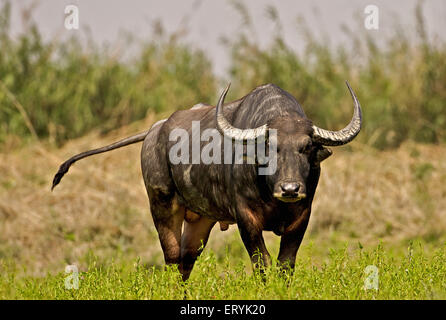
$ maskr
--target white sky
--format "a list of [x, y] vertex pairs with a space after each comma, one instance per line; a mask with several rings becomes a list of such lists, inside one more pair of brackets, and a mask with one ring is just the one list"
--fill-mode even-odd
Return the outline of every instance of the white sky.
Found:
[[[160, 18], [166, 31], [171, 32], [178, 30], [185, 23], [188, 30], [185, 41], [206, 51], [213, 63], [215, 72], [219, 75], [224, 75], [229, 63], [229, 53], [220, 40], [222, 36], [229, 37], [240, 29], [242, 19], [229, 0], [92, 0], [13, 0], [12, 28], [14, 33], [21, 32], [22, 28], [21, 10], [36, 2], [33, 18], [46, 39], [78, 33], [80, 37], [85, 36], [86, 28], [90, 30], [93, 40], [101, 44], [115, 42], [121, 30], [126, 30], [139, 38], [150, 37], [153, 22]], [[414, 8], [417, 0], [309, 0], [244, 0], [243, 2], [250, 12], [258, 41], [264, 45], [268, 44], [274, 29], [273, 23], [267, 18], [266, 9], [269, 4], [276, 7], [282, 22], [286, 42], [298, 51], [302, 40], [296, 30], [298, 16], [304, 16], [308, 26], [319, 35], [326, 34], [332, 46], [349, 41], [340, 27], [342, 23], [354, 30], [364, 25], [359, 22], [365, 18], [364, 9], [369, 3], [378, 6], [380, 15], [380, 30], [369, 31], [374, 37], [382, 39], [390, 34], [397, 21], [406, 28], [414, 28]], [[429, 0], [424, 2], [423, 10], [429, 34], [446, 40], [446, 0]], [[79, 7], [80, 29], [76, 31], [69, 31], [64, 28], [64, 9], [67, 4], [74, 4]]]

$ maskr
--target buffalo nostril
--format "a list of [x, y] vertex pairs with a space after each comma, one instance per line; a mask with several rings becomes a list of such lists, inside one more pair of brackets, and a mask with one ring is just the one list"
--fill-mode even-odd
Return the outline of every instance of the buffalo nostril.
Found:
[[300, 185], [296, 183], [285, 183], [281, 185], [281, 187], [282, 191], [286, 194], [296, 194], [298, 192]]

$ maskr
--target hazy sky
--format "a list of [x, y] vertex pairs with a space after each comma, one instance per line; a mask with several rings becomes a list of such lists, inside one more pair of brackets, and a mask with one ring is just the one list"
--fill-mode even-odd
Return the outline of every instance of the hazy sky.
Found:
[[[219, 75], [223, 75], [228, 66], [228, 52], [220, 40], [222, 36], [229, 37], [240, 29], [242, 19], [229, 0], [224, 0], [95, 0], [42, 0], [38, 1], [26, 0], [14, 0], [13, 5], [12, 27], [14, 32], [20, 32], [22, 28], [21, 10], [35, 3], [36, 5], [33, 16], [45, 38], [50, 39], [58, 35], [63, 37], [75, 33], [82, 37], [88, 27], [94, 40], [100, 43], [114, 43], [118, 36], [120, 30], [126, 30], [140, 38], [150, 36], [153, 22], [160, 18], [167, 32], [173, 32], [186, 25], [188, 32], [184, 40], [205, 50], [211, 58], [214, 65], [214, 69]], [[265, 45], [270, 41], [275, 25], [267, 18], [266, 9], [269, 4], [276, 7], [283, 25], [283, 32], [287, 43], [297, 50], [301, 47], [302, 39], [296, 30], [298, 16], [304, 17], [308, 25], [315, 33], [327, 35], [332, 46], [348, 40], [340, 27], [343, 23], [353, 30], [364, 26], [360, 23], [366, 16], [364, 10], [367, 5], [373, 4], [379, 8], [379, 30], [367, 31], [377, 38], [382, 38], [390, 34], [397, 21], [406, 28], [414, 28], [414, 8], [417, 0], [308, 0], [244, 0], [243, 2], [250, 12], [255, 31], [255, 35], [259, 42]], [[424, 2], [423, 10], [428, 29], [430, 35], [446, 39], [446, 0], [428, 0]], [[78, 5], [79, 11], [80, 30], [69, 31], [64, 28], [65, 8], [68, 4]]]

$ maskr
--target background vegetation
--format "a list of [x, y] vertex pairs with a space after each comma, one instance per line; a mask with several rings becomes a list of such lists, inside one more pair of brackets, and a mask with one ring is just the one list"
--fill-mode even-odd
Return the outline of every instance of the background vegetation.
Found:
[[[82, 45], [75, 37], [64, 41], [43, 41], [36, 24], [31, 21], [27, 22], [28, 30], [17, 38], [10, 35], [10, 3], [4, 2], [0, 15], [0, 142], [8, 135], [26, 136], [30, 134], [59, 143], [82, 135], [95, 128], [106, 131], [145, 117], [149, 111], [157, 113], [189, 107], [198, 102], [215, 103], [219, 80], [212, 73], [210, 62], [204, 53], [181, 43], [181, 32], [169, 35], [164, 33], [161, 25], [154, 29], [152, 36], [141, 46], [140, 53], [128, 61], [121, 59], [122, 53], [97, 47], [92, 40]], [[379, 46], [363, 27], [354, 32], [344, 27], [344, 32], [351, 37], [354, 45], [350, 48], [345, 47], [331, 48], [328, 39], [317, 40], [302, 19], [296, 32], [304, 38], [304, 53], [299, 55], [288, 46], [282, 37], [280, 19], [274, 7], [267, 8], [268, 15], [276, 26], [276, 35], [267, 48], [261, 47], [252, 35], [251, 18], [241, 2], [233, 2], [246, 26], [232, 39], [223, 39], [232, 54], [229, 80], [233, 83], [231, 98], [239, 98], [260, 84], [272, 82], [291, 92], [302, 104], [309, 117], [320, 126], [333, 129], [343, 127], [351, 115], [351, 101], [343, 81], [349, 80], [364, 107], [364, 128], [359, 139], [364, 143], [379, 148], [396, 147], [408, 139], [421, 142], [436, 143], [445, 141], [446, 109], [446, 43], [428, 40], [420, 4], [416, 9], [414, 31], [396, 27], [394, 35], [389, 38], [386, 46]]]
[[[245, 8], [235, 1], [235, 6], [246, 25], [234, 39], [223, 39], [231, 52], [232, 62], [228, 77], [232, 83], [231, 98], [239, 98], [261, 83], [273, 82], [292, 93], [317, 125], [332, 129], [343, 127], [351, 118], [352, 104], [343, 80], [348, 80], [358, 95], [364, 110], [364, 127], [357, 139], [346, 147], [335, 149], [335, 155], [324, 163], [309, 228], [298, 256], [297, 272], [290, 278], [278, 276], [277, 269], [272, 268], [265, 284], [251, 273], [246, 251], [234, 226], [224, 233], [213, 229], [208, 246], [187, 285], [178, 283], [176, 270], [162, 270], [163, 258], [157, 235], [150, 215], [139, 164], [140, 145], [135, 145], [77, 163], [54, 193], [49, 191], [53, 175], [62, 161], [76, 153], [105, 144], [146, 129], [154, 122], [181, 108], [189, 108], [197, 102], [213, 103], [227, 79], [217, 78], [212, 72], [209, 60], [204, 53], [181, 42], [181, 33], [166, 35], [160, 24], [135, 57], [127, 59], [109, 49], [100, 48], [91, 43], [83, 44], [75, 40], [45, 42], [31, 21], [27, 32], [15, 38], [10, 35], [10, 4], [4, 1], [0, 14], [0, 298], [159, 298], [224, 299], [239, 298], [272, 299], [295, 298], [363, 299], [413, 298], [420, 299], [445, 298], [446, 192], [445, 132], [446, 102], [446, 44], [427, 39], [420, 5], [415, 12], [415, 34], [397, 27], [394, 35], [383, 48], [367, 35], [345, 30], [354, 39], [352, 48], [342, 47], [332, 50], [327, 42], [318, 40], [301, 21], [298, 31], [306, 38], [304, 54], [296, 54], [280, 35], [280, 19], [273, 7], [266, 9], [278, 33], [268, 47], [259, 46], [250, 35], [250, 17]], [[81, 272], [80, 291], [64, 289], [64, 272], [66, 264], [76, 264]], [[366, 265], [377, 265], [380, 273], [380, 290], [367, 291], [363, 289]], [[279, 238], [265, 232], [269, 252], [277, 256]]]
[[83, 45], [74, 37], [62, 42], [44, 42], [35, 23], [30, 21], [26, 31], [18, 37], [10, 37], [10, 16], [11, 8], [9, 2], [5, 2], [0, 12], [0, 106], [0, 141], [8, 135], [26, 136], [31, 134], [58, 143], [80, 136], [95, 128], [106, 131], [145, 117], [148, 111], [154, 112], [169, 111], [189, 107], [199, 101], [211, 101], [215, 93], [215, 78], [211, 72], [210, 62], [203, 52], [179, 44], [176, 35], [165, 36], [160, 28], [152, 39], [141, 46], [140, 53], [130, 61], [124, 63], [118, 54], [107, 49], [97, 47], [92, 40]]

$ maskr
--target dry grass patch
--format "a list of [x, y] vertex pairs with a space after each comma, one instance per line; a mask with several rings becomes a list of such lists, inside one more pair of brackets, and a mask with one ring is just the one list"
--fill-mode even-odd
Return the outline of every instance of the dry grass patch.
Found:
[[[157, 236], [148, 207], [148, 202], [140, 170], [139, 156], [141, 144], [86, 159], [74, 165], [61, 185], [51, 192], [50, 187], [53, 176], [61, 162], [72, 155], [88, 149], [104, 145], [148, 127], [156, 119], [149, 117], [144, 121], [118, 130], [106, 136], [94, 133], [68, 143], [61, 149], [40, 145], [30, 145], [23, 148], [0, 151], [0, 259], [14, 262], [20, 266], [26, 266], [28, 271], [39, 274], [54, 270], [61, 271], [67, 263], [77, 263], [82, 266], [92, 253], [99, 261], [111, 259], [126, 260], [138, 258], [149, 264], [163, 264], [163, 259]], [[353, 143], [350, 148], [339, 148], [334, 150], [334, 155], [324, 163], [319, 187], [316, 196], [308, 234], [315, 239], [329, 239], [334, 236], [342, 240], [352, 240], [364, 243], [376, 242], [380, 239], [390, 242], [419, 238], [432, 242], [443, 241], [446, 228], [446, 164], [444, 160], [446, 146], [407, 144], [394, 151], [378, 151]], [[217, 252], [222, 252], [227, 243], [240, 242], [240, 254], [244, 254], [235, 226], [226, 233], [216, 229], [211, 236], [209, 246]], [[277, 237], [268, 235], [267, 240], [277, 248]]]

